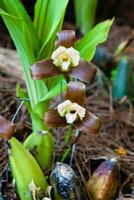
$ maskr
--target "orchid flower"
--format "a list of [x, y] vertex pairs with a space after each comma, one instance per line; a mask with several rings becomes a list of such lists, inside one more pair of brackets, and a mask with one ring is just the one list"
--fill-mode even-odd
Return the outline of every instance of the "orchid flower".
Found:
[[50, 110], [49, 111], [45, 113], [44, 122], [50, 127], [63, 127], [69, 124], [73, 124], [75, 128], [79, 129], [81, 131], [88, 133], [98, 133], [101, 127], [101, 120], [98, 118], [92, 113], [85, 108], [84, 105], [86, 97], [85, 92], [85, 85], [84, 83], [75, 81], [76, 82], [70, 81], [68, 84], [68, 88], [64, 96], [65, 99], [66, 100], [61, 103], [54, 109]]
[[57, 33], [57, 38], [58, 36], [56, 43], [56, 50], [52, 53], [51, 58], [52, 59], [45, 59], [34, 63], [31, 69], [31, 75], [33, 80], [43, 79], [57, 76], [58, 75], [63, 74], [69, 76], [71, 76], [82, 81], [86, 83], [90, 83], [94, 78], [96, 73], [96, 66], [91, 63], [84, 61], [80, 59], [80, 53], [74, 48], [75, 40], [75, 32], [71, 30], [64, 30], [62, 31]]

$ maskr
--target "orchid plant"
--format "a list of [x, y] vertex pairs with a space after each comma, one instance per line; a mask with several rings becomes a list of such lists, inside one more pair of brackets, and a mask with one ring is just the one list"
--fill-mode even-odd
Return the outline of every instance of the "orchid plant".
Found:
[[[85, 83], [88, 84], [94, 79], [97, 69], [95, 65], [90, 62], [95, 54], [96, 46], [106, 40], [110, 28], [112, 24], [113, 20], [108, 20], [98, 24], [82, 38], [78, 40], [75, 36], [75, 32], [71, 30], [61, 30], [66, 8], [69, 0], [58, 0], [55, 5], [55, 0], [37, 0], [35, 6], [34, 21], [32, 22], [20, 0], [0, 0], [0, 13], [9, 31], [17, 49], [23, 69], [25, 77], [27, 89], [27, 93], [17, 84], [17, 97], [29, 100], [25, 101], [25, 105], [31, 117], [32, 127], [32, 132], [26, 139], [23, 145], [17, 140], [13, 136], [15, 129], [14, 123], [8, 121], [1, 116], [0, 119], [0, 136], [8, 141], [10, 145], [9, 152], [9, 157], [12, 174], [16, 182], [18, 192], [21, 200], [36, 200], [36, 191], [40, 192], [43, 196], [46, 195], [46, 191], [48, 184], [42, 171], [50, 170], [53, 164], [54, 140], [50, 128], [53, 127], [59, 127], [70, 126], [64, 143], [68, 144], [72, 133], [72, 128], [89, 133], [98, 133], [101, 127], [101, 120], [97, 118], [94, 114], [87, 110], [84, 105], [86, 98], [86, 87]], [[64, 99], [59, 103], [55, 109], [50, 109], [50, 103], [53, 98], [61, 93], [64, 93]], [[24, 163], [22, 167], [22, 158]], [[33, 153], [34, 157], [30, 154]]]

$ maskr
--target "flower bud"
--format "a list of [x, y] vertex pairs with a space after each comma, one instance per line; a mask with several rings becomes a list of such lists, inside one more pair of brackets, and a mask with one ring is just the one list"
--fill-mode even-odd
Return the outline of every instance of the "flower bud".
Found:
[[117, 192], [119, 185], [119, 172], [116, 160], [114, 159], [110, 159], [101, 163], [100, 165], [95, 171], [92, 176], [89, 180], [87, 184], [87, 189], [90, 194], [91, 195], [93, 200], [113, 200]]

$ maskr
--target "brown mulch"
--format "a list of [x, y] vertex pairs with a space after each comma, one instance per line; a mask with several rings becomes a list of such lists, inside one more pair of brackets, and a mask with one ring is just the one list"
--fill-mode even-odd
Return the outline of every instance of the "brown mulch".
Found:
[[[76, 169], [78, 174], [81, 178], [84, 185], [88, 179], [93, 171], [98, 165], [101, 162], [106, 158], [116, 157], [118, 159], [121, 176], [121, 185], [119, 198], [123, 200], [127, 200], [129, 198], [134, 199], [134, 134], [134, 109], [132, 104], [127, 98], [118, 103], [113, 101], [111, 94], [111, 85], [105, 90], [100, 87], [97, 82], [95, 82], [87, 87], [87, 93], [88, 95], [86, 103], [86, 107], [91, 111], [102, 119], [103, 123], [103, 128], [98, 136], [90, 135], [83, 133], [79, 139], [75, 154], [76, 160]], [[2, 114], [6, 117], [10, 119], [16, 109], [18, 101], [15, 96], [15, 89], [16, 81], [23, 85], [23, 80], [19, 77], [14, 79], [14, 77], [9, 75], [6, 71], [1, 70], [0, 83], [1, 84], [0, 91], [1, 104], [0, 109]], [[24, 108], [23, 108], [20, 115], [17, 120], [19, 127], [28, 132], [30, 132], [30, 125], [28, 117], [26, 112]], [[4, 179], [4, 188], [5, 195], [7, 199], [17, 199], [16, 195], [15, 195], [12, 183], [5, 184], [8, 179]], [[6, 158], [1, 157], [0, 172], [2, 175], [5, 168], [7, 171], [7, 156], [4, 143], [1, 143], [1, 148], [0, 154]], [[116, 153], [119, 148], [123, 148], [127, 151], [124, 155]], [[25, 122], [25, 128], [24, 125], [24, 120]]]

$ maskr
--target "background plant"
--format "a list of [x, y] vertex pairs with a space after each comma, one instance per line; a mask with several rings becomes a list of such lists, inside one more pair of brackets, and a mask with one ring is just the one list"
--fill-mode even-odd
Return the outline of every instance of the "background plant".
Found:
[[85, 34], [94, 26], [95, 22], [96, 11], [98, 2], [98, 0], [74, 0], [75, 15], [76, 19], [76, 24], [79, 29], [80, 29], [81, 33]]

